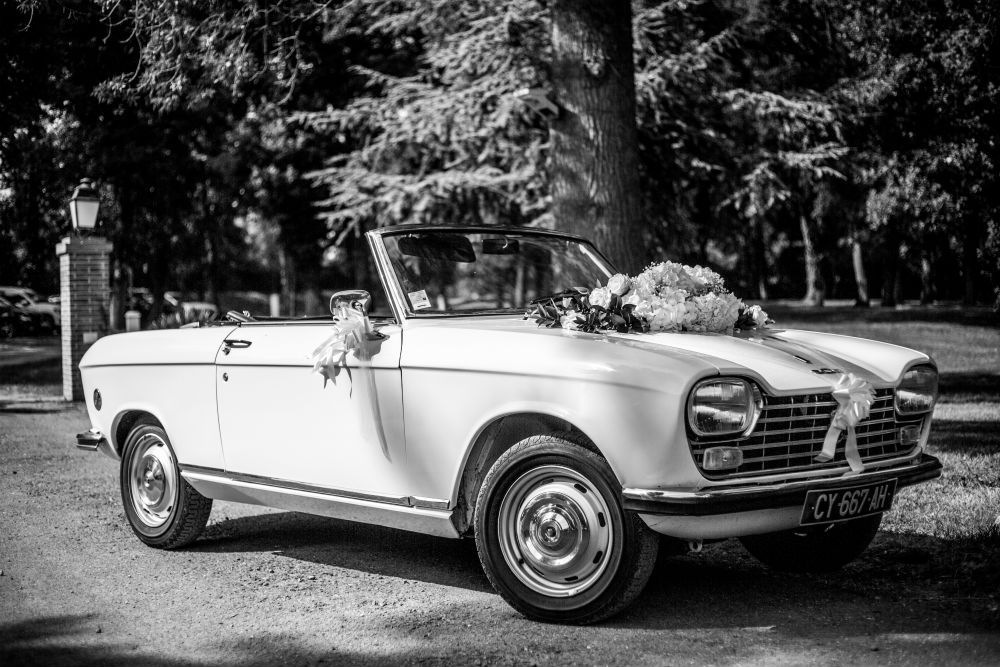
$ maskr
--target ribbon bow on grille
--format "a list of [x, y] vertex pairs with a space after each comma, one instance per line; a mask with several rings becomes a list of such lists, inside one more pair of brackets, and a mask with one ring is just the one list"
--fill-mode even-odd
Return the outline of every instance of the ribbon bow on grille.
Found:
[[825, 438], [822, 450], [814, 459], [818, 462], [826, 462], [833, 459], [840, 434], [846, 430], [845, 457], [854, 475], [865, 470], [858, 450], [855, 427], [860, 422], [868, 418], [871, 406], [875, 398], [874, 388], [870, 382], [849, 373], [841, 376], [831, 393], [839, 405], [832, 417], [831, 424]]

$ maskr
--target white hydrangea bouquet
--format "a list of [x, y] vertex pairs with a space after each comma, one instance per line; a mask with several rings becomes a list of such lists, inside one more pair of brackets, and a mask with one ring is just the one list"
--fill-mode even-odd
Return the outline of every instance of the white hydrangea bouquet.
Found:
[[525, 318], [532, 318], [541, 326], [591, 332], [610, 330], [621, 332], [691, 331], [725, 333], [733, 333], [734, 329], [752, 329], [765, 326], [773, 322], [759, 305], [747, 306], [727, 289], [721, 276], [709, 268], [667, 261], [651, 265], [636, 277], [617, 274], [610, 279], [607, 285], [588, 290], [575, 288], [533, 301]]

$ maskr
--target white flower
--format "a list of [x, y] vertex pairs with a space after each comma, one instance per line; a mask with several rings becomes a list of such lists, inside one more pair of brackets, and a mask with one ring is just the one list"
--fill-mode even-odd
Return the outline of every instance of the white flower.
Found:
[[570, 310], [560, 318], [560, 324], [561, 328], [569, 330], [577, 330], [579, 327], [576, 321], [578, 314], [576, 311]]
[[648, 318], [651, 330], [656, 331], [671, 331], [680, 330], [684, 322], [685, 312], [685, 306], [681, 303], [674, 304], [668, 303], [661, 303], [656, 307]]
[[765, 326], [769, 318], [767, 313], [758, 305], [753, 305], [745, 311], [747, 317], [752, 319], [755, 327], [761, 327]]
[[623, 296], [631, 289], [631, 281], [625, 274], [616, 274], [609, 280], [607, 288], [610, 290], [611, 294], [619, 296]]
[[591, 291], [588, 298], [590, 305], [600, 307], [606, 309], [611, 306], [612, 292], [606, 287], [597, 287]]

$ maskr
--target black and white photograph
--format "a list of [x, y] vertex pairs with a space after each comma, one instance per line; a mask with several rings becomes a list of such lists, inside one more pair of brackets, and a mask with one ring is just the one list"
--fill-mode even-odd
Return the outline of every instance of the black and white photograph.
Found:
[[0, 664], [6, 666], [481, 665], [998, 665], [1000, 655], [1000, 4], [984, 0], [0, 0]]

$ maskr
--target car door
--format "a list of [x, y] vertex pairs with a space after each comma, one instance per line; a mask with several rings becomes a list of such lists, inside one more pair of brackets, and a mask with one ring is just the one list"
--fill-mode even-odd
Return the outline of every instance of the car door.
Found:
[[400, 366], [402, 330], [396, 324], [375, 325], [380, 338], [363, 342], [364, 349], [349, 352], [339, 373], [329, 381], [313, 371], [312, 353], [335, 332], [331, 320], [302, 322], [245, 323], [228, 337], [217, 357], [217, 405], [226, 469], [230, 474], [266, 478], [274, 483], [318, 487], [331, 491], [392, 497], [405, 496], [408, 492], [404, 471], [405, 460]]

